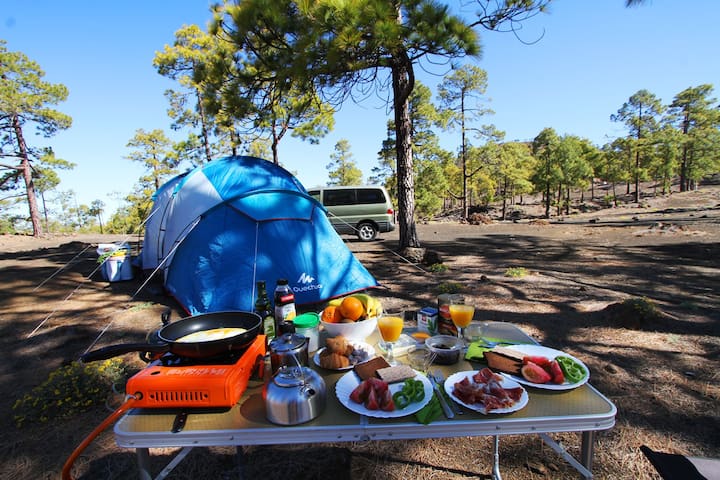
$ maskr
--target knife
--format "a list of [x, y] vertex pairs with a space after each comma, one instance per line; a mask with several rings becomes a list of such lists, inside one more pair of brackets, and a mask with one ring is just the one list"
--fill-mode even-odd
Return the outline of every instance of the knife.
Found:
[[438, 398], [442, 408], [445, 415], [448, 419], [454, 419], [455, 415], [449, 406], [444, 396], [443, 396], [438, 384], [434, 377], [430, 374], [429, 378], [433, 387], [434, 391]]
[[[451, 399], [447, 399], [447, 395], [442, 396], [445, 397], [455, 414], [459, 415], [463, 415], [464, 413], [458, 404]], [[431, 373], [431, 375], [439, 385], [444, 385], [445, 378], [443, 374], [440, 370], [436, 370], [434, 374]]]

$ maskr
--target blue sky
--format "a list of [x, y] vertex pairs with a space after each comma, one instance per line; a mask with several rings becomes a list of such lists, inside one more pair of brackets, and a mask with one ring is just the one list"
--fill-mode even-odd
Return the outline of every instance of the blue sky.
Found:
[[[523, 24], [518, 39], [512, 34], [480, 31], [483, 53], [480, 59], [467, 59], [487, 71], [489, 105], [495, 112], [482, 123], [492, 123], [505, 132], [507, 140], [530, 140], [545, 127], [587, 138], [599, 145], [626, 132], [609, 119], [636, 90], [647, 89], [667, 103], [683, 89], [709, 82], [716, 87], [715, 96], [719, 98], [720, 64], [717, 60], [720, 31], [715, 24], [720, 15], [720, 1], [696, 0], [686, 3], [675, 0], [650, 0], [642, 7], [624, 8], [624, 0], [555, 0], [548, 14], [540, 15]], [[41, 65], [48, 81], [65, 84], [70, 90], [69, 99], [57, 108], [73, 118], [73, 127], [48, 140], [26, 133], [29, 143], [53, 147], [57, 156], [78, 164], [73, 171], [61, 172], [60, 191], [74, 190], [79, 204], [102, 200], [112, 212], [142, 174], [142, 167], [124, 158], [129, 152], [126, 145], [137, 129], [163, 129], [171, 136], [163, 91], [178, 86], [157, 74], [151, 63], [155, 53], [174, 41], [174, 34], [183, 24], [207, 25], [209, 2], [166, 0], [111, 2], [28, 0], [4, 0], [0, 18], [0, 38], [7, 42], [6, 49], [22, 52]], [[307, 188], [328, 182], [326, 166], [338, 140], [348, 139], [352, 155], [367, 178], [377, 163], [377, 153], [385, 136], [389, 111], [381, 99], [371, 98], [358, 105], [347, 103], [336, 116], [335, 130], [315, 146], [288, 137], [280, 145], [280, 160]], [[436, 77], [418, 69], [419, 80], [434, 89], [446, 71], [435, 67]], [[454, 151], [459, 140], [458, 132], [440, 132], [444, 146]]]

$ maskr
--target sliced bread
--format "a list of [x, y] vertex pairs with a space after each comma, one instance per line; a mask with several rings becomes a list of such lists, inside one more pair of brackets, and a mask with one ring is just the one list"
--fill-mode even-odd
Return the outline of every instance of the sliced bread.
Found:
[[521, 369], [523, 365], [523, 360], [524, 354], [514, 350], [503, 347], [496, 347], [491, 350], [484, 352], [484, 356], [491, 370], [503, 372], [515, 375], [521, 375]]
[[376, 373], [379, 369], [386, 368], [390, 366], [386, 360], [382, 356], [377, 356], [365, 362], [354, 365], [353, 369], [359, 377], [363, 380], [367, 380], [368, 378], [375, 377]]
[[416, 374], [412, 368], [406, 365], [397, 365], [378, 369], [376, 375], [382, 380], [388, 383], [395, 383], [410, 378], [414, 378]]

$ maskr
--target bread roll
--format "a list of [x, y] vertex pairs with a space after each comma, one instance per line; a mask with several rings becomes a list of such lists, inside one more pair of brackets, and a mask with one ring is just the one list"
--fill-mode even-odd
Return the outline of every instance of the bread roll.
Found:
[[341, 354], [331, 352], [325, 349], [319, 357], [320, 365], [321, 367], [329, 369], [339, 369], [348, 367], [350, 364], [349, 358]]
[[343, 355], [348, 355], [348, 346], [350, 349], [350, 353], [352, 353], [352, 347], [344, 336], [338, 336], [336, 337], [331, 337], [326, 339], [326, 346], [328, 351], [335, 353]]

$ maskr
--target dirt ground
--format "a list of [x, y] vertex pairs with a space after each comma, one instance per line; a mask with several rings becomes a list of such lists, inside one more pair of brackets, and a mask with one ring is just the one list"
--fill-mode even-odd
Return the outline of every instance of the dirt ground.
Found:
[[[591, 383], [615, 403], [618, 409], [616, 427], [598, 434], [593, 472], [598, 479], [659, 479], [638, 448], [644, 444], [656, 450], [720, 458], [720, 186], [706, 186], [698, 191], [646, 199], [639, 205], [574, 214], [548, 222], [535, 218], [540, 206], [520, 206], [527, 213], [520, 220], [477, 225], [446, 221], [417, 225], [422, 246], [438, 254], [447, 271], [432, 274], [426, 266], [410, 264], [395, 254], [397, 231], [366, 244], [347, 237], [347, 244], [384, 287], [375, 293], [389, 309], [415, 310], [436, 303], [441, 283], [458, 282], [466, 298], [477, 306], [475, 318], [513, 322], [544, 344], [581, 358], [591, 369]], [[49, 373], [96, 346], [142, 340], [160, 325], [160, 314], [168, 305], [179, 318], [181, 312], [153, 281], [138, 292], [143, 279], [113, 283], [104, 282], [96, 270], [96, 244], [122, 240], [138, 246], [138, 237], [76, 235], [38, 239], [19, 236], [0, 236], [0, 343], [4, 357], [0, 370], [1, 406], [0, 478], [31, 479], [59, 478], [64, 461], [87, 434], [110, 413], [102, 405], [65, 420], [16, 428], [11, 418], [14, 401], [45, 380]], [[492, 439], [483, 437], [392, 442], [259, 447], [246, 449], [248, 478], [346, 478], [433, 479], [490, 478]], [[520, 480], [578, 478], [574, 470], [536, 436], [506, 436], [501, 439], [501, 470], [504, 478]], [[77, 479], [137, 479], [134, 453], [116, 446], [109, 428], [79, 458], [73, 473]], [[168, 479], [230, 478], [236, 467], [233, 448], [196, 448]], [[656, 315], [645, 317], [618, 307], [619, 301], [646, 298], [659, 308]], [[579, 454], [579, 434], [552, 434], [572, 454]], [[152, 451], [157, 473], [171, 458], [174, 449]], [[519, 278], [504, 275], [512, 267], [524, 267], [529, 274]]]

